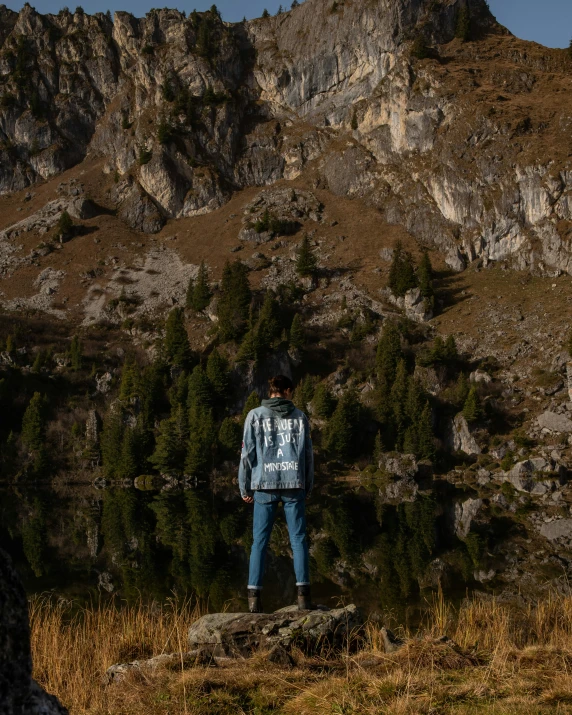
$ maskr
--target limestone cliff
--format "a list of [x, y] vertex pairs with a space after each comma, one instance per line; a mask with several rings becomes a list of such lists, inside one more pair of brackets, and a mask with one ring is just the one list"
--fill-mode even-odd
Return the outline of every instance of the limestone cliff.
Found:
[[[105, 174], [114, 179], [109, 204], [129, 226], [143, 232], [157, 232], [168, 218], [194, 217], [218, 209], [239, 189], [303, 177], [332, 194], [360, 199], [378, 208], [388, 223], [401, 224], [418, 240], [443, 252], [449, 265], [459, 271], [472, 261], [509, 260], [513, 266], [551, 274], [571, 272], [572, 168], [566, 147], [572, 113], [565, 53], [518, 41], [496, 23], [483, 0], [384, 0], [380, 2], [308, 0], [297, 8], [274, 17], [229, 26], [215, 12], [185, 14], [175, 10], [154, 10], [141, 20], [121, 11], [114, 16], [62, 10], [58, 15], [40, 15], [28, 4], [18, 14], [1, 7], [0, 21], [0, 193], [16, 192], [90, 158], [103, 158]], [[458, 26], [464, 17], [468, 23], [462, 34]]]

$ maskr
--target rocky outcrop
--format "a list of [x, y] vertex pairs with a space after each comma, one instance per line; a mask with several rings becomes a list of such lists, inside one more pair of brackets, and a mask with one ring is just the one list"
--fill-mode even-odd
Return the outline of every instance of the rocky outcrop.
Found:
[[463, 502], [455, 504], [454, 517], [454, 527], [455, 533], [458, 538], [463, 539], [467, 537], [471, 529], [473, 523], [482, 507], [483, 503], [483, 499], [469, 499]]
[[[40, 15], [27, 3], [19, 13], [6, 10], [0, 16], [2, 99], [0, 109], [0, 194], [17, 190], [63, 171], [88, 157], [103, 157], [106, 171], [131, 188], [115, 198], [120, 217], [135, 230], [158, 232], [166, 219], [199, 215], [219, 208], [236, 189], [297, 178], [311, 168], [314, 184], [337, 195], [361, 198], [379, 208], [387, 222], [401, 224], [423, 243], [439, 248], [454, 271], [472, 262], [510, 261], [512, 265], [551, 274], [572, 270], [572, 255], [564, 226], [572, 217], [572, 171], [566, 153], [551, 152], [550, 163], [538, 161], [539, 151], [521, 152], [521, 143], [546, 142], [546, 133], [561, 134], [569, 109], [562, 94], [554, 95], [559, 109], [548, 120], [531, 109], [528, 117], [504, 95], [525, 97], [541, 86], [548, 92], [561, 90], [539, 79], [540, 70], [553, 83], [559, 60], [512, 45], [507, 33], [495, 23], [485, 0], [388, 0], [384, 3], [333, 3], [329, 0], [307, 0], [298, 7], [275, 16], [229, 26], [214, 12], [185, 14], [175, 10], [152, 10], [142, 19], [120, 11], [113, 17], [64, 9], [56, 15]], [[450, 52], [441, 66], [433, 59], [419, 61], [411, 56], [411, 41], [421, 35], [434, 56], [447, 52], [462, 9], [469, 9], [474, 43]], [[410, 315], [415, 320], [428, 319], [424, 302], [411, 295]], [[457, 62], [471, 80], [458, 85], [448, 61]], [[244, 240], [259, 240], [265, 233], [245, 228]], [[505, 94], [486, 94], [483, 88], [499, 86]], [[487, 46], [491, 37], [508, 43]]]
[[32, 664], [30, 650], [30, 634], [28, 618], [27, 601], [23, 587], [7, 555], [0, 549], [0, 711], [4, 715], [67, 715], [67, 710], [60, 705], [56, 698], [46, 693], [32, 678]]
[[546, 429], [552, 432], [561, 433], [572, 433], [572, 421], [564, 415], [548, 411], [547, 411], [538, 416], [538, 424], [542, 429]]
[[471, 431], [468, 423], [462, 413], [458, 413], [450, 423], [448, 429], [446, 437], [447, 446], [453, 451], [457, 452], [461, 451], [468, 455], [476, 455], [481, 454], [482, 450]]
[[189, 628], [188, 641], [191, 650], [199, 648], [216, 656], [247, 657], [260, 649], [268, 649], [277, 645], [287, 649], [295, 644], [311, 651], [325, 642], [339, 645], [350, 633], [354, 633], [363, 625], [364, 621], [355, 605], [331, 610], [324, 608], [319, 610], [299, 612], [295, 606], [285, 608], [271, 614], [218, 613], [204, 616]]

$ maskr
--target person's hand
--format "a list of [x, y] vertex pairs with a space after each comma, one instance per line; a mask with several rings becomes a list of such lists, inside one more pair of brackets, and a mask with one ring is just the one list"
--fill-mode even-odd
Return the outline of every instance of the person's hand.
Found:
[[241, 498], [248, 504], [252, 504], [254, 500], [253, 497], [249, 496], [245, 496]]

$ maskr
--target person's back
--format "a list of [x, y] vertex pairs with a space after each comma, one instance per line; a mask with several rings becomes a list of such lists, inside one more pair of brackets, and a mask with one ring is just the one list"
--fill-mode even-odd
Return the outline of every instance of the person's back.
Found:
[[283, 376], [278, 376], [269, 380], [270, 398], [263, 401], [261, 407], [250, 411], [245, 421], [243, 443], [239, 473], [239, 484], [242, 497], [247, 503], [254, 503], [253, 536], [248, 587], [249, 608], [252, 613], [262, 611], [260, 599], [266, 554], [279, 502], [283, 503], [294, 559], [294, 566], [298, 591], [298, 608], [310, 609], [309, 555], [306, 532], [305, 503], [313, 488], [314, 473], [313, 454], [309, 423], [306, 415], [295, 407], [291, 400], [293, 388], [291, 380]]

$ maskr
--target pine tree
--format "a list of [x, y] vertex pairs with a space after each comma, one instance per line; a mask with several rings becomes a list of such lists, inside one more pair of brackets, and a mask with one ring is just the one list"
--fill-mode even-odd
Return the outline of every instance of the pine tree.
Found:
[[190, 365], [192, 358], [192, 354], [184, 321], [184, 314], [182, 308], [175, 308], [171, 310], [166, 323], [166, 332], [164, 346], [166, 358], [172, 364], [180, 367], [184, 369]]
[[104, 426], [101, 437], [101, 450], [104, 472], [106, 476], [113, 479], [117, 475], [119, 470], [124, 430], [123, 415], [122, 410], [116, 403], [112, 407], [104, 422]]
[[219, 447], [221, 451], [223, 459], [230, 459], [237, 458], [241, 448], [242, 432], [241, 426], [233, 419], [227, 416], [223, 421], [219, 430], [218, 437]]
[[470, 386], [469, 382], [465, 373], [460, 373], [455, 387], [455, 401], [457, 405], [464, 406], [468, 396], [470, 390]]
[[463, 7], [459, 10], [456, 25], [455, 36], [464, 42], [468, 41], [470, 39], [471, 31], [471, 21], [470, 12], [468, 7]]
[[60, 216], [58, 222], [56, 226], [56, 237], [61, 241], [59, 242], [64, 242], [71, 238], [73, 234], [74, 226], [73, 222], [68, 212], [64, 210]]
[[31, 451], [37, 451], [44, 447], [46, 432], [46, 415], [47, 399], [38, 392], [35, 392], [30, 401], [23, 416], [21, 437], [23, 445]]
[[264, 19], [265, 19], [269, 17], [270, 15], [267, 9], [266, 8], [263, 10], [262, 17]]
[[422, 459], [428, 459], [433, 460], [436, 452], [433, 431], [433, 427], [432, 412], [429, 403], [427, 402], [416, 423], [417, 441], [417, 449], [416, 456]]
[[258, 321], [258, 336], [260, 348], [263, 352], [267, 352], [271, 348], [274, 341], [279, 337], [281, 330], [280, 311], [278, 303], [273, 292], [270, 290], [266, 292]]
[[312, 414], [321, 419], [329, 419], [335, 410], [336, 402], [331, 392], [325, 383], [321, 383], [316, 387], [312, 401]]
[[148, 461], [162, 474], [173, 474], [182, 472], [182, 464], [185, 456], [184, 447], [180, 439], [180, 431], [177, 424], [177, 420], [173, 417], [161, 421], [154, 451]]
[[451, 333], [447, 338], [444, 344], [444, 359], [449, 363], [454, 363], [458, 361], [459, 357], [458, 351], [455, 339]]
[[401, 359], [397, 366], [395, 379], [391, 388], [390, 397], [392, 413], [392, 418], [395, 440], [396, 449], [401, 452], [406, 426], [406, 401], [408, 393], [408, 379], [405, 361]]
[[308, 410], [308, 405], [312, 400], [314, 395], [315, 379], [309, 375], [305, 375], [296, 387], [293, 397], [294, 404], [302, 411], [307, 412]]
[[571, 38], [570, 43], [568, 49], [568, 56], [571, 60], [572, 58], [572, 40]]
[[214, 422], [211, 410], [202, 406], [192, 406], [189, 412], [189, 437], [185, 465], [185, 471], [192, 475], [205, 475], [212, 463], [212, 449], [216, 433], [214, 429]]
[[434, 277], [433, 270], [428, 252], [424, 251], [419, 265], [417, 271], [418, 284], [422, 295], [427, 301], [433, 302], [434, 295], [433, 282]]
[[291, 5], [291, 9], [294, 9], [298, 7], [299, 5], [299, 0], [293, 0]]
[[213, 401], [213, 388], [203, 367], [199, 364], [194, 369], [189, 379], [188, 402], [189, 409], [194, 406], [204, 408], [211, 408]]
[[411, 375], [408, 380], [408, 386], [405, 407], [405, 413], [410, 423], [414, 423], [418, 418], [426, 402], [426, 396], [422, 386], [419, 381]]
[[464, 416], [468, 423], [473, 423], [482, 418], [483, 412], [480, 400], [475, 386], [473, 385], [470, 389], [462, 411]]
[[71, 364], [72, 370], [77, 371], [81, 370], [82, 366], [82, 356], [83, 350], [81, 342], [78, 336], [76, 334], [72, 339], [70, 347], [70, 354]]
[[124, 432], [121, 447], [119, 462], [116, 469], [116, 477], [123, 479], [132, 479], [138, 476], [140, 469], [140, 435], [138, 429], [131, 427], [127, 427]]
[[260, 399], [257, 392], [253, 391], [247, 399], [242, 412], [242, 422], [243, 424], [248, 414], [251, 410], [255, 409], [260, 406]]
[[277, 15], [279, 15], [283, 13], [283, 9], [282, 5], [279, 5], [277, 12]]
[[430, 353], [430, 360], [432, 364], [444, 362], [445, 358], [445, 344], [441, 336], [436, 336]]
[[395, 323], [391, 322], [387, 322], [378, 345], [376, 356], [376, 366], [379, 383], [390, 388], [395, 378], [396, 370], [398, 362], [402, 357], [401, 341], [399, 331]]
[[341, 398], [328, 424], [325, 437], [325, 448], [330, 456], [343, 461], [349, 461], [357, 452], [361, 415], [361, 406], [354, 390], [348, 390]]
[[225, 357], [220, 353], [218, 349], [214, 349], [209, 356], [207, 362], [206, 373], [215, 395], [218, 402], [225, 404], [229, 401], [231, 386], [231, 379], [229, 365]]
[[411, 56], [415, 58], [420, 60], [428, 58], [430, 54], [429, 48], [423, 34], [420, 33], [416, 35], [411, 48]]
[[404, 249], [401, 241], [398, 241], [395, 248], [392, 263], [390, 268], [388, 285], [393, 294], [398, 297], [403, 297], [407, 291], [417, 286], [417, 279], [411, 254]]
[[139, 369], [133, 358], [127, 358], [124, 363], [122, 372], [122, 376], [119, 394], [119, 399], [123, 402], [127, 403], [133, 397], [138, 394], [139, 373]]
[[309, 277], [315, 275], [317, 268], [317, 259], [310, 244], [310, 240], [307, 234], [305, 234], [298, 252], [296, 266], [296, 271], [300, 277]]
[[291, 347], [297, 350], [302, 350], [305, 346], [305, 333], [301, 314], [297, 313], [294, 316], [290, 329], [289, 338], [289, 343]]
[[218, 327], [222, 342], [239, 339], [244, 333], [246, 329], [249, 315], [249, 310], [252, 296], [248, 276], [248, 269], [242, 262], [231, 263], [227, 262], [223, 270], [221, 285], [221, 291], [217, 305]]
[[205, 310], [210, 303], [212, 296], [208, 281], [208, 272], [203, 260], [200, 265], [197, 277], [196, 282], [190, 281], [187, 296], [187, 306], [197, 312], [201, 312]]

